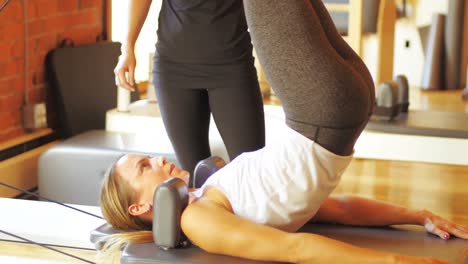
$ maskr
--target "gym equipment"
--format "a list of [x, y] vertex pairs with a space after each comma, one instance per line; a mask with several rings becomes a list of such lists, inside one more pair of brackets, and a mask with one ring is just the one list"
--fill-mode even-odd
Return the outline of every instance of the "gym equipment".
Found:
[[384, 120], [388, 121], [393, 119], [400, 114], [408, 112], [409, 104], [409, 85], [407, 77], [403, 75], [399, 75], [395, 77], [394, 81], [388, 81], [381, 84], [378, 88], [377, 96], [376, 100], [376, 104], [372, 118], [372, 120]]
[[171, 162], [178, 164], [175, 155], [169, 142], [164, 142], [158, 141], [157, 137], [147, 138], [142, 138], [133, 134], [100, 130], [92, 130], [70, 138], [55, 146], [48, 149], [40, 156], [38, 164], [38, 188], [40, 195], [65, 203], [69, 203], [85, 205], [97, 205], [99, 192], [101, 181], [107, 168], [112, 164], [122, 155], [126, 153], [141, 153], [156, 156], [164, 156]]
[[372, 118], [376, 120], [391, 120], [399, 114], [400, 107], [398, 103], [399, 95], [399, 91], [397, 83], [392, 81], [388, 81], [381, 84], [378, 88], [376, 102], [376, 104]]
[[[452, 239], [445, 241], [439, 238], [429, 234], [425, 234], [423, 230], [407, 230], [396, 228], [379, 228], [357, 227], [350, 227], [338, 225], [332, 225], [308, 223], [299, 231], [317, 234], [363, 247], [409, 255], [435, 257], [454, 263], [465, 263], [468, 261], [467, 242], [460, 239]], [[154, 244], [146, 244], [134, 245], [132, 244], [127, 246], [121, 258], [121, 264], [159, 263], [164, 264], [174, 263], [181, 264], [199, 264], [201, 263], [212, 264], [218, 263], [235, 264], [273, 263], [271, 262], [265, 262], [255, 261], [220, 255], [208, 254], [194, 245], [188, 248], [165, 251], [159, 248]], [[337, 262], [339, 263], [340, 255], [337, 255]]]
[[226, 164], [226, 162], [221, 158], [217, 156], [212, 156], [201, 161], [197, 164], [194, 170], [193, 180], [193, 184], [192, 188], [198, 188], [202, 186], [209, 177]]
[[452, 139], [468, 139], [468, 115], [465, 113], [450, 112], [420, 111], [412, 110], [405, 114], [400, 114], [392, 120], [388, 122], [377, 121], [371, 119], [366, 128], [366, 130], [376, 131], [405, 135], [414, 135], [432, 137], [436, 137]]
[[92, 129], [104, 129], [105, 123], [105, 114], [107, 110], [114, 107], [117, 100], [117, 92], [115, 85], [113, 70], [116, 60], [120, 53], [120, 43], [112, 42], [100, 42], [88, 45], [78, 46], [70, 44], [64, 39], [62, 46], [51, 51], [47, 54], [46, 63], [48, 78], [51, 83], [52, 91], [54, 94], [56, 111], [59, 115], [60, 123], [56, 129], [62, 138], [67, 138]]
[[[5, 198], [0, 198], [0, 209], [4, 212], [16, 212], [2, 214], [2, 219], [0, 222], [0, 230], [4, 230], [14, 234], [46, 245], [90, 249], [95, 249], [95, 245], [89, 241], [89, 235], [91, 231], [106, 223], [106, 221], [83, 213], [72, 210], [51, 202]], [[73, 205], [74, 207], [99, 216], [101, 212], [99, 207], [95, 206]], [[9, 241], [22, 241], [11, 237], [0, 233], [0, 240]], [[80, 190], [80, 185], [74, 187]]]
[[153, 199], [154, 208], [153, 213], [153, 237], [155, 244], [164, 250], [189, 246], [189, 242], [181, 230], [181, 217], [183, 210], [187, 207], [189, 198], [188, 189], [185, 183], [181, 179], [175, 178], [171, 178], [160, 185], [156, 188]]
[[[376, 105], [372, 117], [356, 143], [354, 157], [376, 159], [442, 163], [447, 164], [468, 165], [468, 114], [460, 112], [445, 112], [409, 110], [409, 93], [408, 82], [405, 76], [399, 75], [392, 81], [383, 83], [377, 92]], [[468, 100], [468, 90], [465, 96]]]
[[[3, 214], [0, 223], [0, 229], [28, 238], [37, 242], [49, 245], [79, 248], [93, 249], [96, 245], [90, 242], [90, 233], [106, 221], [70, 210], [49, 202], [4, 198], [0, 198], [0, 211], [5, 212], [16, 212], [12, 214]], [[412, 230], [407, 227], [380, 228], [352, 227], [337, 225], [328, 225], [308, 223], [301, 231], [311, 232], [360, 246], [404, 254], [436, 257], [455, 263], [465, 264], [468, 260], [468, 241], [452, 238], [446, 242], [430, 234], [426, 234], [422, 228], [416, 227]], [[129, 245], [122, 257], [122, 263], [144, 264], [155, 263], [165, 264], [172, 263], [178, 264], [227, 263], [237, 263], [241, 264], [260, 263], [253, 261], [217, 255], [209, 254], [194, 246], [166, 251], [161, 249], [154, 244]], [[98, 214], [101, 210], [96, 206], [75, 206], [81, 209]], [[16, 239], [0, 233], [0, 239], [4, 241], [16, 241]], [[337, 255], [338, 263], [341, 256]], [[50, 254], [58, 254], [54, 252]]]
[[409, 85], [407, 77], [403, 75], [399, 75], [395, 77], [395, 81], [398, 87], [398, 98], [397, 102], [398, 102], [399, 113], [406, 113], [408, 112], [409, 104]]
[[468, 139], [468, 123], [466, 114], [462, 113], [415, 111], [408, 111], [409, 105], [409, 85], [406, 76], [402, 75], [397, 75], [394, 81], [385, 82], [379, 86], [376, 102], [376, 107], [373, 115], [366, 128], [368, 130], [378, 131], [387, 133], [391, 133], [411, 135], [432, 136], [451, 138], [455, 138]]
[[[114, 77], [113, 69], [120, 52], [120, 43], [112, 42], [99, 42], [87, 45], [75, 46], [71, 40], [67, 39], [62, 42], [61, 46], [48, 53], [46, 61], [47, 73], [54, 94], [56, 111], [59, 115], [60, 122], [54, 128], [65, 141], [47, 150], [39, 159], [38, 180], [39, 192], [44, 196], [61, 202], [74, 203], [86, 205], [96, 205], [100, 182], [106, 168], [122, 154], [130, 151], [135, 152], [144, 152], [148, 147], [153, 149], [145, 153], [157, 154], [158, 145], [166, 146], [162, 143], [152, 147], [150, 142], [142, 142], [133, 135], [93, 129], [105, 129], [106, 110], [114, 107], [117, 100], [117, 90]], [[165, 147], [168, 151], [162, 154], [175, 161], [172, 148]], [[136, 99], [137, 94], [133, 92], [132, 100]], [[78, 190], [76, 186], [83, 186]]]

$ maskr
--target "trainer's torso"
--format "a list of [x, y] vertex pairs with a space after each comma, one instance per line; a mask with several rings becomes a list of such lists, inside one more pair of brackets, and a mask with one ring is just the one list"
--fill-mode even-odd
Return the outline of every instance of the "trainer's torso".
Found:
[[159, 18], [158, 37], [158, 41], [156, 45], [156, 53], [157, 57], [165, 60], [182, 63], [209, 64], [222, 64], [235, 62], [241, 60], [252, 58], [252, 46], [250, 36], [247, 30], [247, 25], [243, 8], [243, 0], [163, 0]]

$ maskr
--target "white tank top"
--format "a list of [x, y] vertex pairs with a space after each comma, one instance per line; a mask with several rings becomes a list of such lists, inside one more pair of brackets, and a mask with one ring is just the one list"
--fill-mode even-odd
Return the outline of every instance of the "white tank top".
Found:
[[230, 202], [235, 214], [239, 216], [260, 224], [264, 224], [290, 232], [296, 231], [314, 216], [321, 205], [338, 184], [342, 174], [351, 161], [352, 156], [339, 156], [325, 149], [318, 144], [286, 126], [280, 136], [260, 150], [242, 154], [211, 176], [199, 191], [193, 194], [199, 197], [207, 186], [214, 186], [225, 194]]

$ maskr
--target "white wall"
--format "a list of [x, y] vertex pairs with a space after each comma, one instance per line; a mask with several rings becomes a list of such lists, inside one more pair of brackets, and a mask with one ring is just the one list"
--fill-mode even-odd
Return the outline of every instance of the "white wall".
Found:
[[[408, 17], [398, 19], [395, 29], [394, 58], [394, 76], [401, 74], [407, 75], [410, 85], [419, 86], [421, 85], [424, 64], [425, 60], [423, 47], [418, 28], [430, 25], [434, 14], [437, 13], [447, 14], [449, 0], [419, 0], [415, 6], [411, 6], [408, 10]], [[375, 76], [377, 59], [376, 60], [377, 40], [375, 35], [364, 37], [363, 46], [363, 58], [370, 70], [373, 76]], [[406, 46], [409, 42], [409, 47]]]
[[433, 14], [438, 13], [447, 14], [449, 0], [419, 0], [414, 10], [414, 16], [410, 19], [414, 20], [414, 23], [419, 26], [423, 25], [427, 25], [431, 24]]

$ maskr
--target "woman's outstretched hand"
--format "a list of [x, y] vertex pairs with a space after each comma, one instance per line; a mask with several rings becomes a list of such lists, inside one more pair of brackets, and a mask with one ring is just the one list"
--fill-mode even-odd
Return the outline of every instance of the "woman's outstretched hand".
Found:
[[135, 82], [134, 75], [136, 64], [136, 60], [134, 52], [131, 50], [125, 50], [127, 51], [122, 51], [122, 55], [120, 57], [117, 65], [114, 70], [115, 75], [115, 79], [116, 85], [127, 89], [131, 91], [135, 91]]
[[460, 238], [464, 239], [468, 239], [468, 227], [456, 224], [433, 213], [429, 211], [425, 210], [421, 212], [422, 220], [421, 225], [423, 225], [428, 232], [436, 235], [446, 240], [450, 238], [452, 234], [453, 235]]

